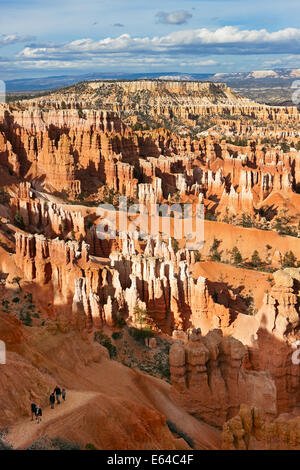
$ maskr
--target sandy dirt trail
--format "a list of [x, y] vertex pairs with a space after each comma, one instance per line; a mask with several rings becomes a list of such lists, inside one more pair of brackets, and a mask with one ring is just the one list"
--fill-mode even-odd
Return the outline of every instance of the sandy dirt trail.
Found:
[[[82, 412], [83, 413], [90, 401], [92, 410], [95, 397], [99, 397], [99, 402], [103, 398], [103, 394], [97, 392], [68, 390], [67, 401], [58, 405], [56, 404], [53, 410], [49, 406], [43, 409], [43, 413], [42, 422], [38, 424], [29, 417], [23, 418], [15, 424], [10, 426], [7, 435], [7, 439], [14, 449], [24, 449], [29, 447], [33, 442], [47, 434], [51, 430], [49, 434], [53, 436], [53, 430], [60, 430], [62, 422], [71, 416]], [[148, 384], [146, 379], [145, 390], [146, 394], [161, 412], [171, 421], [180, 422], [180, 429], [189, 435], [194, 439], [196, 449], [219, 449], [221, 444], [220, 431], [193, 417], [187, 413], [180, 407], [171, 402], [164, 390], [153, 390], [150, 383]]]
[[68, 391], [67, 394], [67, 400], [59, 405], [55, 404], [55, 408], [51, 410], [50, 405], [42, 410], [43, 414], [41, 423], [37, 424], [36, 421], [31, 421], [31, 417], [24, 418], [14, 425], [9, 427], [9, 430], [7, 435], [7, 439], [14, 449], [24, 449], [37, 439], [47, 434], [47, 428], [71, 413], [85, 405], [91, 400], [95, 398], [98, 394], [94, 392]]

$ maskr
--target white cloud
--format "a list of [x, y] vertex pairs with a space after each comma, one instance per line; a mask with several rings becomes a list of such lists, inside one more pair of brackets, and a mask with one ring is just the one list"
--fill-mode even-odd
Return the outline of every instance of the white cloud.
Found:
[[161, 12], [156, 13], [157, 23], [169, 24], [174, 25], [179, 25], [187, 23], [187, 22], [191, 17], [192, 19], [192, 14], [184, 10], [178, 10], [180, 11], [175, 11], [170, 13], [159, 11]]
[[179, 54], [206, 55], [221, 54], [297, 54], [300, 46], [300, 29], [288, 28], [270, 33], [266, 29], [258, 30], [243, 30], [230, 26], [226, 26], [213, 31], [205, 28], [194, 30], [185, 30], [174, 32], [164, 36], [146, 37], [132, 37], [128, 34], [123, 34], [115, 38], [108, 37], [97, 41], [90, 38], [79, 39], [60, 45], [54, 45], [47, 47], [37, 47], [27, 46], [18, 54], [18, 58], [29, 59], [54, 59], [63, 60], [67, 58], [82, 59], [89, 56], [108, 54], [136, 55], [140, 53], [154, 55], [165, 53], [170, 55]]
[[153, 68], [162, 68], [165, 66], [173, 66], [178, 64], [177, 58], [171, 58], [163, 56], [149, 57], [126, 57], [121, 58], [117, 56], [109, 56], [108, 55], [101, 57], [96, 57], [86, 58], [80, 61], [74, 60], [49, 60], [45, 59], [37, 60], [30, 60], [30, 59], [18, 61], [19, 60], [0, 60], [0, 66], [5, 67], [6, 70], [16, 70], [20, 68], [28, 70], [32, 69], [49, 70], [58, 70], [69, 69], [73, 70], [82, 69], [91, 69], [95, 70], [100, 67], [119, 69], [121, 67], [126, 67], [134, 69], [140, 69], [144, 70], [145, 66]]
[[263, 65], [263, 66], [268, 67], [272, 67], [276, 66], [281, 68], [290, 67], [299, 67], [300, 59], [300, 55], [298, 54], [299, 55], [295, 55], [285, 56], [277, 59], [273, 59], [275, 58], [264, 60]]
[[7, 46], [12, 44], [25, 42], [30, 41], [35, 39], [35, 37], [33, 36], [25, 35], [12, 34], [8, 35], [1, 35], [0, 38], [0, 47]]
[[180, 66], [184, 66], [182, 67], [189, 66], [213, 66], [218, 65], [218, 62], [214, 60], [210, 59], [206, 60], [194, 61], [185, 61], [180, 63]]

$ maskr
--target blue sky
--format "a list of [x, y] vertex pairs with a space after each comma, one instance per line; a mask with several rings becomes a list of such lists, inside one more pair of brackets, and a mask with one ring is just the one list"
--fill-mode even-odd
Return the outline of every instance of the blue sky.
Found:
[[53, 75], [65, 75], [92, 72], [193, 72], [197, 73], [245, 71], [259, 69], [282, 67], [300, 68], [300, 29], [299, 24], [300, 0], [251, 0], [155, 0], [149, 1], [135, 0], [52, 0], [0, 0], [0, 80]]

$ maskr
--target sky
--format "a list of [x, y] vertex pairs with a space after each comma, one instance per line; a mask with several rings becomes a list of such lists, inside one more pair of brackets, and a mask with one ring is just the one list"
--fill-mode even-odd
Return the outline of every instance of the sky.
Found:
[[217, 73], [246, 71], [286, 67], [300, 68], [300, 0], [294, 0], [150, 0], [0, 0], [0, 80], [105, 72], [156, 72]]

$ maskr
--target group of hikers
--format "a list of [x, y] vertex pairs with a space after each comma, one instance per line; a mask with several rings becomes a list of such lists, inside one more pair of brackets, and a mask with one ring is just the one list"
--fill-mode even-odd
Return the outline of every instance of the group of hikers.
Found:
[[[55, 401], [58, 406], [61, 402], [61, 398], [65, 403], [66, 399], [66, 391], [63, 387], [62, 390], [57, 384], [56, 386], [51, 394], [50, 393], [49, 400], [51, 409], [54, 409], [55, 403]], [[31, 404], [31, 419], [33, 422], [35, 418], [38, 424], [41, 422], [42, 418], [42, 411], [41, 407], [33, 402]]]

